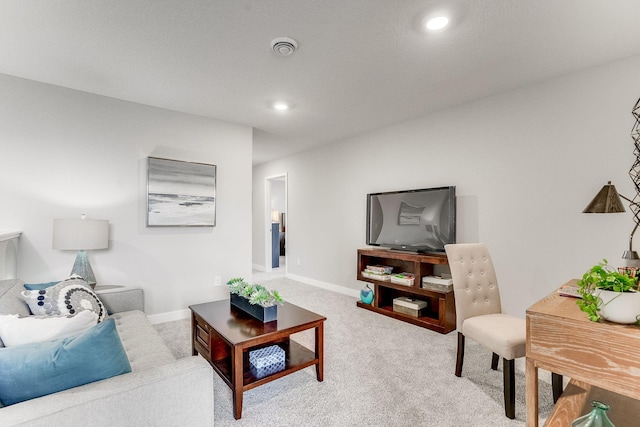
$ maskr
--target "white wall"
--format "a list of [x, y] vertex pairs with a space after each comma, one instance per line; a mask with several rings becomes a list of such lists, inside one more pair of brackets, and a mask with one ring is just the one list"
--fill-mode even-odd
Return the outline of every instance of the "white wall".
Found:
[[[607, 180], [612, 180], [622, 194], [632, 197], [634, 189], [627, 173], [634, 160], [630, 131], [634, 121], [630, 111], [640, 95], [640, 57], [636, 56], [623, 61], [569, 75], [444, 111], [327, 146], [254, 167], [254, 228], [264, 205], [263, 177], [288, 172], [288, 272], [293, 276], [352, 289], [362, 287], [356, 280], [356, 249], [365, 246], [366, 193], [450, 185], [457, 186], [458, 242], [482, 241], [488, 244], [498, 273], [505, 311], [523, 316], [527, 307], [569, 279], [575, 277], [605, 257], [618, 266], [633, 226], [631, 214], [587, 215], [580, 212]], [[254, 229], [254, 248], [259, 246], [264, 230]]]
[[[90, 218], [110, 220], [110, 246], [108, 250], [90, 252], [89, 256], [99, 284], [135, 285], [144, 288], [148, 315], [184, 311], [189, 304], [224, 298], [229, 294], [225, 286], [213, 287], [214, 277], [221, 276], [223, 283], [235, 276], [251, 277], [251, 180], [252, 132], [251, 128], [126, 102], [7, 76], [0, 75], [0, 201], [0, 230], [22, 229], [18, 274], [26, 282], [57, 280], [68, 276], [75, 257], [75, 253], [51, 249], [52, 223], [54, 218], [76, 218], [84, 212]], [[148, 156], [217, 164], [217, 225], [213, 228], [146, 228], [146, 160]]]
[[275, 180], [271, 180], [270, 197], [270, 202], [271, 210], [276, 210], [280, 214], [285, 212], [285, 184], [284, 180]]

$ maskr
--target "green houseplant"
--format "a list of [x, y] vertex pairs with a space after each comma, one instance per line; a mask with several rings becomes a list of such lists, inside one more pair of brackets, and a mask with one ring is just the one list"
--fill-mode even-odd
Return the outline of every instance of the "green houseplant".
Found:
[[[590, 320], [596, 322], [602, 317], [608, 320], [620, 323], [636, 323], [640, 314], [640, 292], [638, 292], [638, 281], [636, 277], [632, 277], [628, 274], [620, 272], [608, 264], [604, 258], [602, 262], [590, 268], [577, 283], [581, 297], [577, 302], [581, 310], [586, 313]], [[625, 310], [630, 310], [629, 314]]]
[[246, 283], [243, 278], [233, 278], [226, 283], [229, 287], [231, 296], [230, 303], [241, 310], [254, 317], [264, 322], [272, 321], [277, 319], [277, 304], [285, 304], [279, 293], [275, 290], [269, 290], [262, 285]]
[[243, 297], [249, 300], [250, 304], [263, 306], [264, 307], [269, 307], [278, 304], [285, 304], [279, 293], [275, 290], [269, 290], [261, 285], [253, 285], [245, 282], [243, 278], [233, 278], [226, 283], [229, 285], [231, 294], [235, 294]]

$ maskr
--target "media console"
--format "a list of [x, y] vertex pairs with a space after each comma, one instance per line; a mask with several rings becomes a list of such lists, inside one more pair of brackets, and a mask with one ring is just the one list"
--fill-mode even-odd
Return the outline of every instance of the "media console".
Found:
[[[371, 305], [358, 301], [357, 305], [362, 308], [407, 322], [445, 334], [455, 330], [456, 326], [454, 291], [444, 292], [421, 288], [422, 277], [434, 275], [434, 265], [448, 265], [448, 260], [445, 254], [424, 254], [406, 253], [381, 249], [358, 249], [357, 280], [374, 284], [374, 299]], [[372, 279], [361, 275], [367, 265], [384, 265], [393, 267], [393, 273], [409, 272], [415, 275], [415, 282], [410, 286]], [[420, 317], [416, 317], [393, 310], [393, 299], [400, 297], [410, 297], [419, 299], [427, 302], [427, 308], [422, 312]]]

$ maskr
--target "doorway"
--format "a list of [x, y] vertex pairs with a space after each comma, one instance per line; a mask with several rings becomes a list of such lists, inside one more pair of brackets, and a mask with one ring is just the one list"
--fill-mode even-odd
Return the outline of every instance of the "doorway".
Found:
[[288, 217], [287, 212], [287, 199], [288, 195], [287, 174], [283, 173], [265, 178], [265, 272], [271, 272], [278, 271], [286, 274], [287, 268], [287, 245], [289, 237], [287, 230]]

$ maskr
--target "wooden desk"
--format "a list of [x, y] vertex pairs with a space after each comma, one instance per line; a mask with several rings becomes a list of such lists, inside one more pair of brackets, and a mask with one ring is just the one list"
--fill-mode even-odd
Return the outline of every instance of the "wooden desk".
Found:
[[[603, 321], [591, 322], [579, 308], [573, 298], [558, 296], [557, 291], [529, 307], [526, 314], [527, 331], [526, 352], [526, 382], [527, 426], [538, 427], [538, 368], [572, 378], [572, 385], [562, 394], [567, 402], [567, 391], [577, 386], [585, 387], [596, 386], [598, 391], [607, 391], [616, 393], [637, 407], [637, 403], [633, 399], [640, 400], [640, 328], [632, 325], [622, 325]], [[585, 412], [578, 412], [573, 418], [565, 413], [565, 418], [570, 421]], [[546, 425], [555, 425], [552, 417], [559, 411], [555, 410]], [[576, 411], [582, 411], [583, 407], [575, 404]], [[575, 278], [567, 283], [576, 283]], [[616, 408], [612, 407], [611, 416]], [[629, 407], [625, 407], [624, 412], [628, 411]]]

